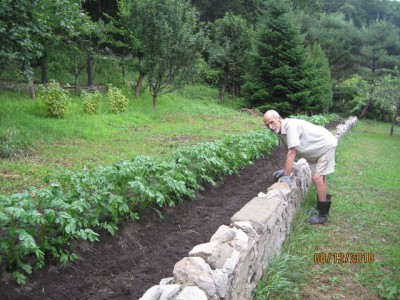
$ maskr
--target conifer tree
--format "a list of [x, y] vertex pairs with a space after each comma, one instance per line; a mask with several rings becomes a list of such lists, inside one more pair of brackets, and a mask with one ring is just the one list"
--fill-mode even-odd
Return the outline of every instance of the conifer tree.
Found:
[[332, 104], [332, 96], [333, 98], [332, 89], [331, 71], [330, 69], [328, 60], [319, 44], [316, 43], [309, 48], [309, 62], [311, 62], [310, 67], [306, 69], [310, 73], [306, 76], [310, 79], [311, 83], [310, 90], [310, 96], [307, 100], [307, 105], [304, 107], [308, 114], [319, 113], [327, 113], [329, 108]]
[[315, 103], [320, 96], [321, 91], [315, 88], [316, 83], [314, 77], [318, 72], [314, 69], [318, 66], [313, 63], [307, 49], [304, 46], [304, 38], [300, 33], [300, 28], [294, 21], [289, 1], [269, 1], [267, 4], [267, 11], [261, 22], [256, 35], [255, 46], [250, 58], [250, 66], [247, 81], [243, 88], [244, 95], [251, 101], [253, 106], [260, 107], [261, 110], [276, 109], [285, 115], [297, 112], [308, 112], [310, 102], [316, 108]]

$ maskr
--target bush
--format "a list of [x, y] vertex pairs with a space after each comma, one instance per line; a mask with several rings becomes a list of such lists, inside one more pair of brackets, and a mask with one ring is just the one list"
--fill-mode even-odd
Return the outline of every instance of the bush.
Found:
[[84, 91], [82, 92], [83, 102], [83, 109], [86, 114], [94, 114], [99, 113], [101, 106], [101, 100], [102, 94], [98, 91], [96, 91], [92, 93]]
[[107, 94], [108, 98], [108, 102], [110, 106], [113, 113], [122, 113], [127, 111], [128, 109], [129, 101], [126, 97], [122, 92], [121, 90], [116, 87], [113, 87], [110, 83], [108, 86], [108, 90]]
[[70, 99], [69, 92], [63, 89], [58, 82], [51, 81], [47, 87], [43, 87], [39, 90], [38, 95], [44, 104], [47, 110], [50, 117], [59, 118], [64, 118], [67, 113], [67, 109]]

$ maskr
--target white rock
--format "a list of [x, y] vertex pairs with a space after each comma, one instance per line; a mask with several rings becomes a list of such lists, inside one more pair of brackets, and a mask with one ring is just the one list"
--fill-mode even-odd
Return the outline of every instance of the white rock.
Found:
[[211, 276], [211, 268], [202, 258], [198, 257], [186, 257], [177, 263], [176, 262], [173, 272], [174, 276], [177, 283], [188, 284], [194, 284], [206, 292], [206, 293], [210, 298], [214, 298], [216, 294], [216, 289], [215, 285]]
[[163, 278], [160, 282], [159, 284], [160, 286], [170, 284], [173, 282], [174, 277], [170, 277], [166, 278]]
[[211, 256], [214, 249], [218, 244], [219, 243], [215, 241], [207, 243], [201, 244], [200, 244], [196, 246], [189, 252], [189, 256], [196, 256], [205, 259], [210, 256]]
[[221, 225], [218, 229], [216, 233], [211, 237], [210, 241], [213, 242], [213, 241], [216, 242], [224, 243], [229, 241], [235, 238], [236, 234], [236, 228], [231, 228], [225, 225]]
[[260, 192], [257, 196], [257, 197], [262, 198], [262, 197], [266, 197], [266, 194], [262, 192]]
[[177, 297], [176, 300], [207, 300], [207, 296], [206, 293], [199, 288], [194, 286], [186, 286], [182, 291]]
[[243, 230], [246, 234], [252, 238], [257, 240], [259, 237], [259, 235], [255, 230], [252, 225], [250, 221], [236, 221], [238, 222], [233, 222], [233, 225], [237, 228]]
[[213, 254], [209, 257], [208, 257], [207, 261], [213, 269], [217, 269], [222, 268], [228, 258], [232, 256], [233, 249], [234, 250], [232, 246], [227, 243], [221, 243], [214, 249]]
[[222, 271], [228, 275], [229, 276], [233, 273], [236, 267], [239, 262], [240, 258], [240, 254], [238, 251], [234, 250], [231, 257], [230, 258], [226, 260], [225, 264], [223, 266]]
[[227, 294], [228, 290], [228, 275], [221, 270], [219, 269], [214, 270], [216, 271], [212, 271], [212, 277], [216, 286], [217, 290], [217, 293], [220, 298], [225, 298]]
[[170, 285], [165, 285], [161, 286], [162, 292], [160, 299], [161, 300], [167, 300], [173, 298], [180, 290], [180, 285], [178, 284], [172, 284]]
[[237, 230], [236, 239], [230, 242], [233, 244], [234, 249], [235, 249], [241, 252], [246, 252], [249, 248], [249, 239], [247, 235], [241, 230]]
[[162, 293], [162, 290], [160, 286], [158, 285], [156, 285], [148, 289], [145, 293], [139, 300], [159, 300], [160, 297]]

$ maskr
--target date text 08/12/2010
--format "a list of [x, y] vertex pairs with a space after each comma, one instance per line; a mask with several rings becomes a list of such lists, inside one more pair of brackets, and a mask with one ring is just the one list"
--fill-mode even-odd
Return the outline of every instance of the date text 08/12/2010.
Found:
[[368, 263], [372, 263], [375, 261], [375, 257], [374, 253], [345, 253], [341, 252], [335, 253], [325, 253], [321, 252], [323, 253], [314, 253], [314, 263], [346, 263], [355, 264]]

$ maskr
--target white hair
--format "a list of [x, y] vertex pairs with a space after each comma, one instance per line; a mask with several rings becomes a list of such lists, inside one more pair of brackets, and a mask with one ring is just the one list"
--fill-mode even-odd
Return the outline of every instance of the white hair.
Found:
[[276, 118], [280, 117], [279, 113], [277, 111], [273, 110], [270, 110], [266, 111], [264, 115], [265, 117], [267, 116], [271, 116], [275, 118]]

